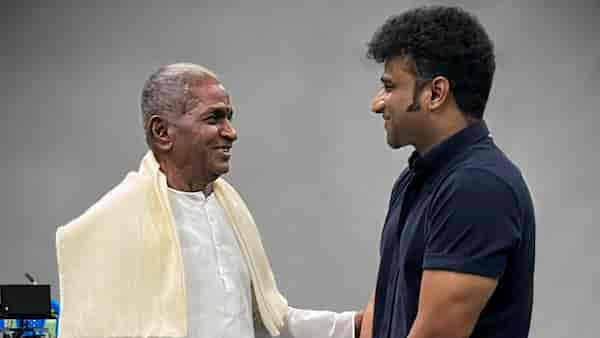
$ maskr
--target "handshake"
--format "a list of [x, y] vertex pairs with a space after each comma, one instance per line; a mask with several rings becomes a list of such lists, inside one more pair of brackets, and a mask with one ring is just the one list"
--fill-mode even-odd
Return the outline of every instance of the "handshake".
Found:
[[374, 305], [374, 292], [370, 298], [365, 308], [361, 310], [356, 312], [354, 319], [355, 327], [355, 338], [372, 338], [372, 325]]

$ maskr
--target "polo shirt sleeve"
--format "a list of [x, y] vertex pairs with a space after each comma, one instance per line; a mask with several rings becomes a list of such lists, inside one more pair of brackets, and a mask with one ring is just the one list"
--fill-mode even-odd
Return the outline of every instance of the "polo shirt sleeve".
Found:
[[478, 275], [498, 279], [503, 273], [511, 249], [518, 246], [521, 238], [519, 209], [515, 195], [507, 183], [491, 172], [481, 169], [461, 169], [451, 174], [434, 193], [430, 211], [430, 219], [425, 230], [425, 252], [423, 260], [423, 269], [443, 270]]

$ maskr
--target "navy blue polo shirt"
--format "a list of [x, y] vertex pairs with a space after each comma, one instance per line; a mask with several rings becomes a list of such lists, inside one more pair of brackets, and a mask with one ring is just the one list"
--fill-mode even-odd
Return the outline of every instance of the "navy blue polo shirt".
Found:
[[524, 338], [528, 336], [532, 311], [535, 239], [535, 223], [533, 206], [529, 191], [519, 170], [493, 142], [485, 123], [482, 121], [471, 125], [434, 147], [422, 157], [415, 151], [409, 159], [409, 167], [405, 169], [394, 185], [380, 243], [380, 260], [375, 301], [373, 332], [375, 338], [406, 338], [417, 315], [422, 270], [442, 270], [483, 276], [497, 279], [498, 285], [482, 312], [472, 334], [471, 338]]

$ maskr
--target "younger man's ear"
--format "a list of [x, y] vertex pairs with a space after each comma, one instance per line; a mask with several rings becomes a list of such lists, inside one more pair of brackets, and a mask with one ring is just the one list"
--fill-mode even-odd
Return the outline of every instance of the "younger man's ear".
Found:
[[441, 107], [445, 103], [449, 96], [450, 89], [450, 85], [449, 80], [445, 77], [441, 76], [437, 76], [432, 80], [430, 85], [431, 87], [431, 97], [428, 104], [430, 110], [435, 110]]

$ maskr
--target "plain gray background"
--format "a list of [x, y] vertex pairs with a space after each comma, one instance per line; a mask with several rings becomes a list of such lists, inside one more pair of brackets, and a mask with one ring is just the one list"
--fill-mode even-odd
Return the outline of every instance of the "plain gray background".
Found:
[[[0, 283], [22, 283], [24, 272], [32, 272], [40, 281], [52, 283], [54, 296], [58, 293], [54, 238], [55, 229], [79, 214], [123, 178], [127, 171], [135, 169], [145, 151], [139, 106], [140, 89], [147, 76], [162, 64], [183, 61], [200, 63], [216, 71], [232, 95], [237, 109], [234, 122], [240, 137], [233, 150], [233, 168], [229, 178], [244, 196], [258, 222], [280, 286], [292, 306], [340, 310], [362, 307], [374, 286], [378, 261], [378, 243], [392, 183], [405, 165], [410, 149], [392, 151], [386, 146], [382, 120], [367, 111], [370, 98], [378, 88], [381, 66], [365, 59], [366, 43], [385, 18], [425, 1], [220, 1], [177, 2], [157, 1], [54, 2], [2, 1], [0, 24], [1, 90], [0, 161]], [[596, 263], [598, 230], [592, 214], [599, 208], [596, 147], [600, 144], [596, 130], [599, 119], [595, 100], [600, 84], [599, 1], [466, 1], [442, 2], [461, 5], [477, 14], [496, 44], [498, 67], [485, 118], [498, 144], [521, 167], [534, 196], [538, 223], [536, 289], [532, 337], [598, 337], [596, 311], [600, 265]]]

